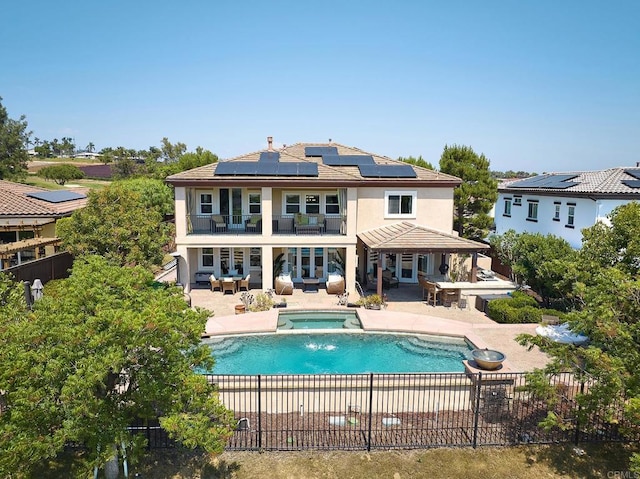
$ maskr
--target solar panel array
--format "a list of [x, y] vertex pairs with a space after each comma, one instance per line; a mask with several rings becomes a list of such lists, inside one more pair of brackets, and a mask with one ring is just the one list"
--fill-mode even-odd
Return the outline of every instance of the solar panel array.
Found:
[[221, 162], [216, 165], [215, 175], [220, 176], [301, 176], [318, 177], [318, 165], [314, 163], [300, 162], [289, 162], [285, 163], [266, 161], [233, 161], [229, 162]]
[[327, 147], [320, 146], [316, 147], [305, 147], [305, 157], [321, 157], [325, 155], [338, 155], [337, 147]]
[[529, 178], [515, 182], [509, 185], [510, 188], [537, 188], [560, 189], [565, 189], [580, 184], [576, 182], [567, 181], [579, 176], [575, 174], [571, 175], [564, 175], [560, 174], [558, 175], [540, 175], [535, 177]]
[[52, 203], [61, 203], [63, 202], [86, 198], [86, 195], [71, 191], [58, 190], [56, 191], [49, 191], [29, 193], [28, 192], [27, 196]]
[[375, 164], [373, 157], [369, 155], [322, 155], [322, 160], [325, 165], [332, 166], [357, 166], [371, 164]]
[[272, 162], [270, 163], [278, 162], [280, 158], [280, 153], [278, 152], [271, 151], [267, 151], [265, 152], [261, 152], [260, 154], [259, 161], [264, 162]]
[[391, 178], [415, 178], [417, 176], [413, 168], [409, 165], [389, 165], [369, 164], [359, 165], [360, 175], [366, 177]]
[[633, 188], [640, 188], [640, 169], [628, 169], [624, 171], [624, 172], [629, 175], [636, 179], [634, 180], [623, 180], [622, 183], [623, 184], [628, 187]]

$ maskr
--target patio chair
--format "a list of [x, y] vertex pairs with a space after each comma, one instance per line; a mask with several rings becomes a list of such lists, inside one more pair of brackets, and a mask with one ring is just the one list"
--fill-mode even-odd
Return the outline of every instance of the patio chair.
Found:
[[377, 291], [377, 279], [373, 277], [372, 273], [367, 273], [367, 290], [370, 290]]
[[211, 274], [209, 278], [210, 283], [211, 287], [211, 291], [215, 291], [216, 289], [222, 291], [222, 289], [221, 280], [216, 278], [214, 274]]
[[292, 295], [293, 293], [294, 285], [290, 273], [284, 273], [276, 277], [275, 284], [275, 288], [276, 294], [281, 295]]
[[383, 286], [388, 288], [393, 287], [399, 288], [399, 282], [398, 278], [394, 275], [392, 271], [388, 270], [384, 270], [382, 273]]
[[211, 218], [211, 228], [212, 232], [223, 232], [227, 230], [227, 224], [223, 216], [221, 215], [212, 215]]
[[423, 289], [423, 299], [426, 300], [427, 304], [431, 304], [436, 307], [439, 298], [438, 298], [440, 294], [440, 290], [435, 283], [426, 280], [420, 277], [419, 282]]
[[246, 277], [238, 282], [238, 291], [241, 291], [243, 287], [246, 291], [249, 291], [250, 287], [249, 285], [250, 279], [250, 275], [249, 273]]
[[235, 294], [236, 290], [236, 284], [235, 280], [232, 279], [234, 278], [225, 278], [221, 280], [222, 289], [222, 293], [224, 294], [228, 291], [229, 291], [233, 294]]

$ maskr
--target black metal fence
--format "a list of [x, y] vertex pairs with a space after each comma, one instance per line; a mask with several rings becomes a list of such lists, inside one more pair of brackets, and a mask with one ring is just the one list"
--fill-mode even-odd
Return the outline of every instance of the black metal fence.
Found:
[[[298, 375], [250, 376], [208, 375], [209, 381], [217, 385], [222, 402], [235, 413], [238, 425], [227, 445], [227, 450], [362, 450], [404, 448], [426, 448], [444, 446], [468, 446], [627, 441], [621, 432], [625, 426], [621, 410], [612, 409], [581, 419], [575, 395], [589, 387], [568, 373], [554, 378], [555, 404], [551, 407], [527, 388], [524, 373], [501, 373], [461, 374], [434, 373], [428, 374]], [[157, 424], [140, 426], [136, 431], [146, 435], [151, 448], [168, 447], [172, 444]], [[551, 412], [566, 419], [564, 425], [546, 430], [538, 425]]]

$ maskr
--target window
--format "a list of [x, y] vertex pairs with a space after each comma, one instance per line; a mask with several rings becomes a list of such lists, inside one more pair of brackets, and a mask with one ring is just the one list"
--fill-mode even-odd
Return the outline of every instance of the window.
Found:
[[574, 227], [575, 213], [575, 205], [573, 204], [568, 204], [568, 209], [567, 222], [566, 226], [569, 227], [573, 228]]
[[205, 267], [213, 267], [214, 265], [214, 259], [213, 248], [203, 248], [202, 251], [202, 266]]
[[305, 212], [308, 214], [320, 214], [320, 194], [305, 194]]
[[326, 195], [325, 200], [325, 214], [329, 215], [336, 214], [336, 215], [340, 213], [339, 208], [339, 204], [338, 195], [330, 194], [331, 195]]
[[249, 193], [249, 213], [254, 214], [260, 214], [261, 212], [261, 194], [259, 193]]
[[522, 202], [522, 197], [520, 196], [514, 196], [513, 203], [513, 205], [517, 206], [521, 206]]
[[212, 194], [200, 194], [200, 213], [203, 214], [212, 214], [213, 212], [213, 207]]
[[554, 202], [554, 210], [555, 208], [554, 214], [553, 221], [560, 221], [560, 216], [561, 204], [558, 202]]
[[538, 215], [538, 202], [536, 201], [529, 201], [528, 204], [528, 212], [527, 221], [537, 221]]
[[391, 218], [402, 217], [415, 217], [416, 213], [415, 210], [417, 196], [417, 192], [395, 192], [385, 192], [385, 217]]
[[285, 194], [285, 214], [294, 214], [300, 212], [300, 194]]
[[505, 198], [504, 203], [504, 209], [503, 216], [511, 216], [511, 212], [512, 200], [511, 198]]

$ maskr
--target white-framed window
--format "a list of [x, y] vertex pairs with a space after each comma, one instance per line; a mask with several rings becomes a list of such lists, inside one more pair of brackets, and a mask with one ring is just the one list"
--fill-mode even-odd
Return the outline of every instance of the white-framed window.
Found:
[[566, 226], [572, 227], [574, 226], [575, 216], [575, 205], [569, 203], [568, 208], [567, 218], [567, 222]]
[[338, 195], [336, 194], [327, 194], [325, 197], [325, 214], [330, 215], [337, 215], [340, 213]]
[[213, 214], [213, 195], [209, 193], [200, 193], [200, 214]]
[[522, 197], [520, 196], [514, 196], [513, 201], [513, 205], [517, 206], [521, 206], [522, 204]]
[[504, 209], [503, 216], [511, 216], [511, 212], [512, 200], [511, 198], [505, 198], [504, 201]]
[[528, 201], [528, 213], [527, 220], [530, 221], [537, 221], [538, 217], [538, 202], [536, 201]]
[[560, 221], [561, 205], [559, 202], [554, 202], [554, 215], [553, 220], [556, 221]]
[[202, 248], [201, 253], [201, 266], [206, 268], [207, 267], [211, 267], [211, 269], [214, 265], [214, 252], [213, 248]]
[[385, 194], [385, 218], [391, 218], [416, 217], [417, 191], [387, 191]]
[[305, 213], [310, 214], [320, 214], [320, 194], [314, 194], [305, 194]]
[[301, 212], [300, 209], [300, 194], [287, 193], [285, 196], [285, 214], [293, 214]]
[[249, 192], [248, 197], [248, 205], [250, 214], [261, 214], [261, 193], [257, 192]]

